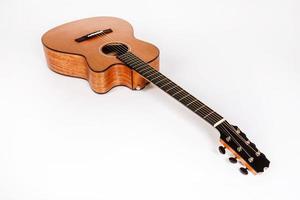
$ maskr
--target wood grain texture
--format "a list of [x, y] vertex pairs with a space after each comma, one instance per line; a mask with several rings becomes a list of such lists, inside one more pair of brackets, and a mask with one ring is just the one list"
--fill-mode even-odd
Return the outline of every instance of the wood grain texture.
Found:
[[[122, 85], [132, 89], [143, 89], [148, 82], [145, 79], [125, 65], [114, 56], [104, 54], [101, 50], [106, 44], [117, 42], [124, 44], [128, 47], [130, 51], [158, 70], [159, 68], [159, 51], [157, 47], [149, 43], [136, 39], [133, 34], [133, 28], [129, 23], [121, 19], [113, 17], [94, 17], [68, 23], [54, 28], [44, 34], [42, 40], [47, 61], [49, 68], [58, 73], [69, 76], [82, 78], [87, 80], [94, 91], [98, 93], [106, 93], [113, 87]], [[75, 41], [76, 38], [98, 30], [102, 30], [111, 28], [113, 32], [103, 36], [98, 37], [79, 43]]]
[[[138, 74], [126, 66], [122, 64], [117, 64], [113, 65], [105, 70], [101, 72], [96, 72], [90, 69], [87, 63], [85, 58], [82, 56], [71, 54], [59, 52], [44, 47], [44, 50], [47, 62], [50, 69], [60, 74], [68, 76], [86, 79], [89, 83], [92, 89], [97, 93], [105, 93], [114, 87], [119, 86], [125, 86], [132, 89], [143, 89], [148, 82], [142, 77]], [[159, 60], [158, 58], [148, 64], [157, 69], [159, 65]]]

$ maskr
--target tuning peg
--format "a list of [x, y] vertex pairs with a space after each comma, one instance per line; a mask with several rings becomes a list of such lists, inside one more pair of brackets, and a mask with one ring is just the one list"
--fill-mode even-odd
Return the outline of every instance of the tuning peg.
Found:
[[229, 161], [234, 164], [237, 163], [237, 159], [234, 157], [229, 157]]
[[226, 148], [222, 146], [218, 146], [220, 147], [218, 148], [220, 153], [223, 154], [227, 153], [226, 152], [225, 150]]
[[248, 173], [248, 172], [247, 168], [245, 168], [241, 167], [240, 170], [241, 173], [245, 175], [249, 174]]

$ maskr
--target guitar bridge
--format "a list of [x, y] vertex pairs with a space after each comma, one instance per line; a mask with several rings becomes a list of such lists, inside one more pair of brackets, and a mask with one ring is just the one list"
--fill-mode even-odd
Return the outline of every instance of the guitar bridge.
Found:
[[104, 30], [99, 30], [88, 34], [80, 37], [74, 40], [77, 42], [82, 42], [93, 38], [101, 35], [105, 35], [112, 32], [112, 29], [106, 29]]

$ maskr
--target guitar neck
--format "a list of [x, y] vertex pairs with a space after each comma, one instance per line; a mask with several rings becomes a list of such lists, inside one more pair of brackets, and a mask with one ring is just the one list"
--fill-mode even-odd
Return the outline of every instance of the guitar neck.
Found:
[[202, 118], [211, 125], [215, 127], [224, 121], [223, 117], [214, 111], [192, 95], [155, 69], [141, 59], [130, 52], [126, 52], [126, 53], [118, 56], [119, 61], [120, 60], [130, 67], [150, 82], [154, 84], [162, 90], [168, 94], [188, 108]]

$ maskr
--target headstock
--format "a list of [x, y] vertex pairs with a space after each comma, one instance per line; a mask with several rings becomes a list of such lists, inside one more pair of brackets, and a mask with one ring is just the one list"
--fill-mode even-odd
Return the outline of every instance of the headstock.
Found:
[[237, 159], [247, 168], [239, 168], [243, 174], [247, 174], [247, 169], [254, 174], [260, 173], [264, 172], [265, 169], [269, 167], [270, 161], [266, 158], [264, 154], [257, 149], [255, 144], [250, 141], [246, 136], [237, 126], [233, 126], [226, 121], [216, 127], [220, 133], [220, 141], [224, 147], [220, 147], [219, 149], [221, 153], [225, 153], [225, 148], [229, 150], [236, 158], [229, 158], [230, 162], [235, 163]]

